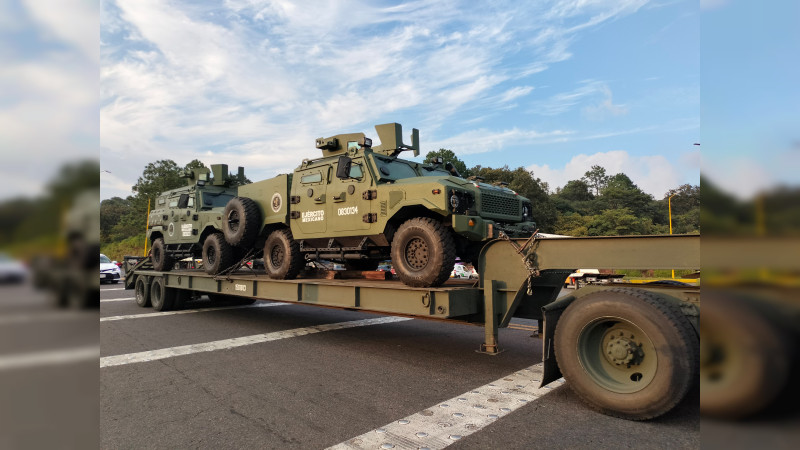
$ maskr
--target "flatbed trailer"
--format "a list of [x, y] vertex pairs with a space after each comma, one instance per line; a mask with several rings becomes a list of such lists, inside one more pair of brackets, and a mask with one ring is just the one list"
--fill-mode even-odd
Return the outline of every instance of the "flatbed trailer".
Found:
[[213, 299], [234, 298], [247, 302], [269, 300], [472, 324], [484, 326], [485, 338], [478, 351], [492, 355], [501, 353], [497, 329], [507, 327], [513, 317], [538, 320], [543, 349], [543, 386], [563, 376], [569, 385], [590, 406], [607, 414], [635, 420], [649, 419], [664, 414], [681, 401], [698, 379], [700, 286], [676, 284], [586, 286], [559, 298], [566, 277], [580, 267], [598, 267], [610, 269], [698, 269], [700, 265], [700, 236], [694, 235], [584, 238], [563, 238], [497, 239], [484, 245], [478, 260], [478, 281], [452, 280], [439, 287], [417, 288], [406, 286], [399, 281], [304, 278], [292, 280], [273, 280], [252, 270], [238, 270], [214, 276], [197, 270], [154, 271], [148, 259], [126, 257], [125, 289], [136, 289], [136, 303], [159, 310], [178, 308], [189, 298], [206, 295]]

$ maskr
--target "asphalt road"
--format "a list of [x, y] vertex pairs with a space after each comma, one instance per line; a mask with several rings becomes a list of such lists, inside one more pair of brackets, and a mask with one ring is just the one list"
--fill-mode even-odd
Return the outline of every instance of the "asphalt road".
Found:
[[[186, 305], [182, 314], [134, 316], [155, 311], [138, 307], [121, 284], [101, 286], [100, 447], [105, 448], [325, 448], [336, 445], [375, 448], [409, 448], [450, 446], [454, 448], [698, 448], [700, 441], [697, 388], [669, 414], [648, 422], [630, 422], [590, 411], [562, 382], [540, 390], [534, 381], [541, 356], [541, 340], [531, 336], [533, 321], [519, 321], [499, 333], [503, 353], [495, 357], [475, 352], [483, 341], [482, 327], [420, 320], [374, 323], [379, 315], [293, 304], [267, 308], [262, 301], [252, 306], [189, 312], [212, 306], [205, 298]], [[517, 383], [518, 390], [506, 391], [502, 383]], [[496, 398], [478, 399], [491, 390]], [[396, 432], [411, 436], [411, 441], [400, 436]]]

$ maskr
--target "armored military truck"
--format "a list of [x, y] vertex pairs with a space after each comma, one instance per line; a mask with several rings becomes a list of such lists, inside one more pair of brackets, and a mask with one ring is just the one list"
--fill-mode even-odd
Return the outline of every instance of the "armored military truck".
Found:
[[535, 231], [530, 201], [503, 185], [492, 185], [462, 178], [451, 165], [440, 159], [429, 165], [397, 158], [400, 153], [407, 150], [419, 155], [419, 133], [413, 128], [410, 145], [403, 143], [401, 124], [391, 123], [375, 126], [381, 144], [373, 147], [371, 139], [359, 132], [316, 139], [316, 147], [322, 151], [322, 158], [305, 160], [294, 172], [241, 187], [237, 197], [230, 200], [224, 210], [223, 231], [228, 244], [241, 248], [263, 248], [265, 268], [268, 275], [276, 279], [295, 278], [307, 260], [343, 260], [350, 270], [374, 270], [381, 261], [390, 257], [400, 279], [407, 285], [421, 287], [441, 285], [448, 279], [457, 256], [466, 261], [475, 261], [482, 246], [487, 240], [501, 236], [528, 237]]
[[204, 270], [210, 274], [216, 274], [234, 264], [238, 259], [238, 251], [227, 243], [222, 232], [222, 214], [228, 201], [237, 195], [237, 185], [244, 180], [244, 169], [240, 167], [236, 176], [229, 176], [228, 166], [224, 164], [215, 164], [208, 168], [197, 168], [185, 171], [181, 176], [187, 179], [187, 186], [162, 193], [156, 200], [154, 209], [149, 213], [147, 238], [151, 245], [150, 257], [155, 270], [171, 270], [177, 260], [188, 257], [195, 258], [202, 256]]

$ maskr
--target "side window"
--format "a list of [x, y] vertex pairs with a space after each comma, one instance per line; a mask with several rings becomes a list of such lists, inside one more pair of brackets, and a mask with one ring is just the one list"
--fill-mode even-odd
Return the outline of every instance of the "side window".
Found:
[[355, 178], [359, 178], [359, 179], [363, 177], [363, 172], [362, 165], [359, 163], [353, 163], [351, 166], [350, 173], [350, 177]]
[[301, 177], [301, 183], [306, 184], [310, 184], [321, 183], [323, 179], [321, 172], [312, 172], [314, 173], [309, 173], [302, 176]]
[[166, 203], [166, 199], [163, 197], [157, 199], [159, 200], [157, 201], [158, 205], [164, 205]]
[[176, 198], [171, 198], [169, 202], [169, 206], [170, 208], [174, 208], [178, 206], [178, 204], [179, 198], [175, 197]]
[[347, 144], [347, 149], [349, 150], [354, 148], [357, 149], [359, 148], [358, 142], [354, 141], [349, 141]]
[[193, 195], [189, 197], [187, 205], [188, 208], [193, 208], [194, 206], [195, 198]]
[[178, 207], [181, 208], [185, 208], [188, 206], [188, 202], [190, 197], [189, 194], [184, 193], [186, 194], [181, 194], [178, 201]]

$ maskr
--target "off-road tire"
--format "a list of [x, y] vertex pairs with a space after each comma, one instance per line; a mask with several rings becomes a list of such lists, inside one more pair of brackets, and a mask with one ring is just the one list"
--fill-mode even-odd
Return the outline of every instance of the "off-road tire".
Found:
[[273, 279], [295, 279], [304, 266], [304, 259], [297, 242], [293, 239], [293, 235], [289, 229], [284, 228], [275, 230], [269, 235], [265, 243], [264, 250], [264, 260], [265, 270], [268, 276]]
[[153, 277], [150, 288], [150, 294], [151, 304], [154, 310], [159, 311], [169, 311], [173, 309], [176, 295], [175, 289], [166, 287], [165, 283], [162, 277]]
[[[632, 420], [645, 420], [660, 416], [678, 404], [697, 381], [699, 361], [699, 341], [693, 327], [677, 305], [644, 290], [628, 288], [614, 288], [590, 294], [575, 300], [565, 311], [555, 327], [554, 349], [559, 368], [571, 389], [591, 407], [605, 414]], [[631, 328], [630, 323], [642, 331], [629, 341], [625, 340], [629, 333], [622, 337], [623, 349], [626, 342], [634, 342], [634, 349], [646, 349], [641, 360], [629, 366], [623, 363], [615, 365], [610, 362], [612, 351], [620, 350], [609, 336], [616, 336], [616, 326]], [[602, 340], [589, 339], [594, 333], [601, 333]]]
[[393, 238], [391, 250], [392, 262], [398, 277], [404, 284], [415, 287], [426, 287], [439, 286], [448, 280], [455, 263], [456, 252], [454, 239], [450, 231], [440, 222], [430, 218], [422, 217], [408, 220], [399, 227]]
[[159, 271], [168, 271], [172, 269], [174, 265], [173, 259], [166, 249], [166, 245], [163, 239], [159, 237], [153, 241], [150, 253], [150, 255], [154, 270]]
[[202, 255], [203, 266], [206, 273], [214, 275], [230, 267], [237, 262], [235, 249], [226, 242], [222, 233], [217, 232], [210, 235], [206, 238], [203, 244]]
[[380, 261], [376, 259], [360, 259], [358, 260], [347, 260], [345, 263], [347, 270], [362, 271], [375, 271], [379, 267]]
[[261, 225], [261, 215], [258, 206], [252, 199], [245, 197], [234, 197], [227, 204], [224, 210], [223, 217], [223, 231], [226, 242], [233, 246], [247, 249], [253, 245], [258, 235]]
[[135, 283], [135, 300], [137, 304], [141, 307], [147, 307], [151, 306], [150, 291], [150, 284], [147, 278], [148, 277], [138, 276]]

